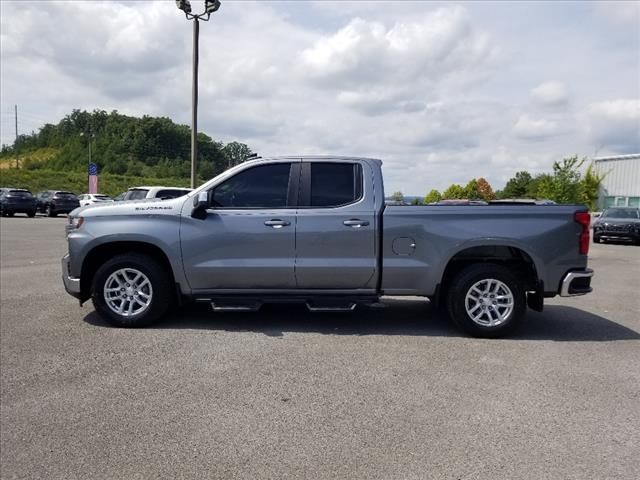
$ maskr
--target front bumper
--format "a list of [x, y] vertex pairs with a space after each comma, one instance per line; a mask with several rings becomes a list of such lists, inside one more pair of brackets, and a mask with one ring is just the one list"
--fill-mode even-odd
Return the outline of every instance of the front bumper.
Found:
[[63, 257], [61, 261], [62, 267], [62, 278], [64, 285], [65, 289], [68, 293], [76, 298], [80, 299], [81, 295], [81, 289], [80, 278], [70, 276], [69, 265], [69, 256], [68, 254]]
[[563, 279], [560, 286], [560, 296], [565, 297], [577, 296], [584, 295], [592, 291], [590, 284], [594, 274], [593, 269], [587, 269], [576, 271], [571, 271], [566, 274]]
[[594, 237], [598, 237], [602, 239], [623, 240], [640, 241], [640, 233], [631, 231], [600, 231], [598, 232], [594, 232]]

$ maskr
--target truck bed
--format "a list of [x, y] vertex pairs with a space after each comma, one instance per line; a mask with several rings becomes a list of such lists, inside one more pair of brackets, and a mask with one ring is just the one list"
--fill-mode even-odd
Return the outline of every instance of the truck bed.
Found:
[[387, 294], [433, 296], [448, 264], [455, 258], [478, 256], [493, 246], [493, 254], [501, 256], [512, 254], [514, 249], [523, 253], [530, 259], [544, 284], [545, 291], [549, 296], [558, 292], [559, 284], [563, 276], [569, 269], [587, 267], [587, 256], [579, 254], [578, 243], [582, 227], [573, 220], [576, 212], [586, 210], [582, 205], [497, 205], [471, 205], [460, 206], [446, 205], [422, 206], [385, 206], [382, 215], [382, 273], [381, 289]]

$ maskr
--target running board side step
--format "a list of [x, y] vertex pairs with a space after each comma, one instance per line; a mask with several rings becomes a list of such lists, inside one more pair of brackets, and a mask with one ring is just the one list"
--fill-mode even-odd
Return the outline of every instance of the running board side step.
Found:
[[352, 302], [306, 302], [307, 309], [311, 312], [347, 312], [352, 311], [356, 308], [357, 304]]
[[213, 310], [217, 312], [257, 312], [263, 304], [259, 302], [251, 302], [239, 303], [233, 304], [225, 302], [217, 302], [211, 301], [210, 303]]

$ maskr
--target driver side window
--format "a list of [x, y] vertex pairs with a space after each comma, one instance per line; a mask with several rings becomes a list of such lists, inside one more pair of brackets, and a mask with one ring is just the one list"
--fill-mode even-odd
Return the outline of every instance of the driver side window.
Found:
[[279, 163], [254, 167], [241, 172], [215, 187], [212, 196], [212, 201], [214, 208], [287, 208], [288, 204], [289, 179], [291, 167], [291, 163]]

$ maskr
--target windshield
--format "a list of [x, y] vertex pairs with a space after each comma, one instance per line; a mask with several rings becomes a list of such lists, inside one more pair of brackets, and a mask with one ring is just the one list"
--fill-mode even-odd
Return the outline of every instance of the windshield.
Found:
[[130, 189], [125, 196], [125, 200], [137, 200], [146, 198], [148, 191], [147, 189]]
[[164, 189], [158, 191], [155, 196], [156, 198], [167, 199], [177, 198], [187, 194], [191, 190], [181, 189]]
[[96, 201], [107, 201], [112, 199], [109, 196], [105, 195], [95, 195], [94, 197]]
[[27, 198], [32, 196], [32, 193], [28, 191], [24, 190], [10, 190], [7, 194], [8, 196], [19, 197]]
[[633, 219], [640, 218], [638, 214], [639, 210], [631, 209], [613, 208], [615, 209], [609, 209], [604, 211], [601, 217], [616, 218], [626, 218]]
[[55, 197], [59, 198], [68, 199], [76, 199], [76, 197], [73, 193], [69, 192], [60, 191], [55, 193]]

